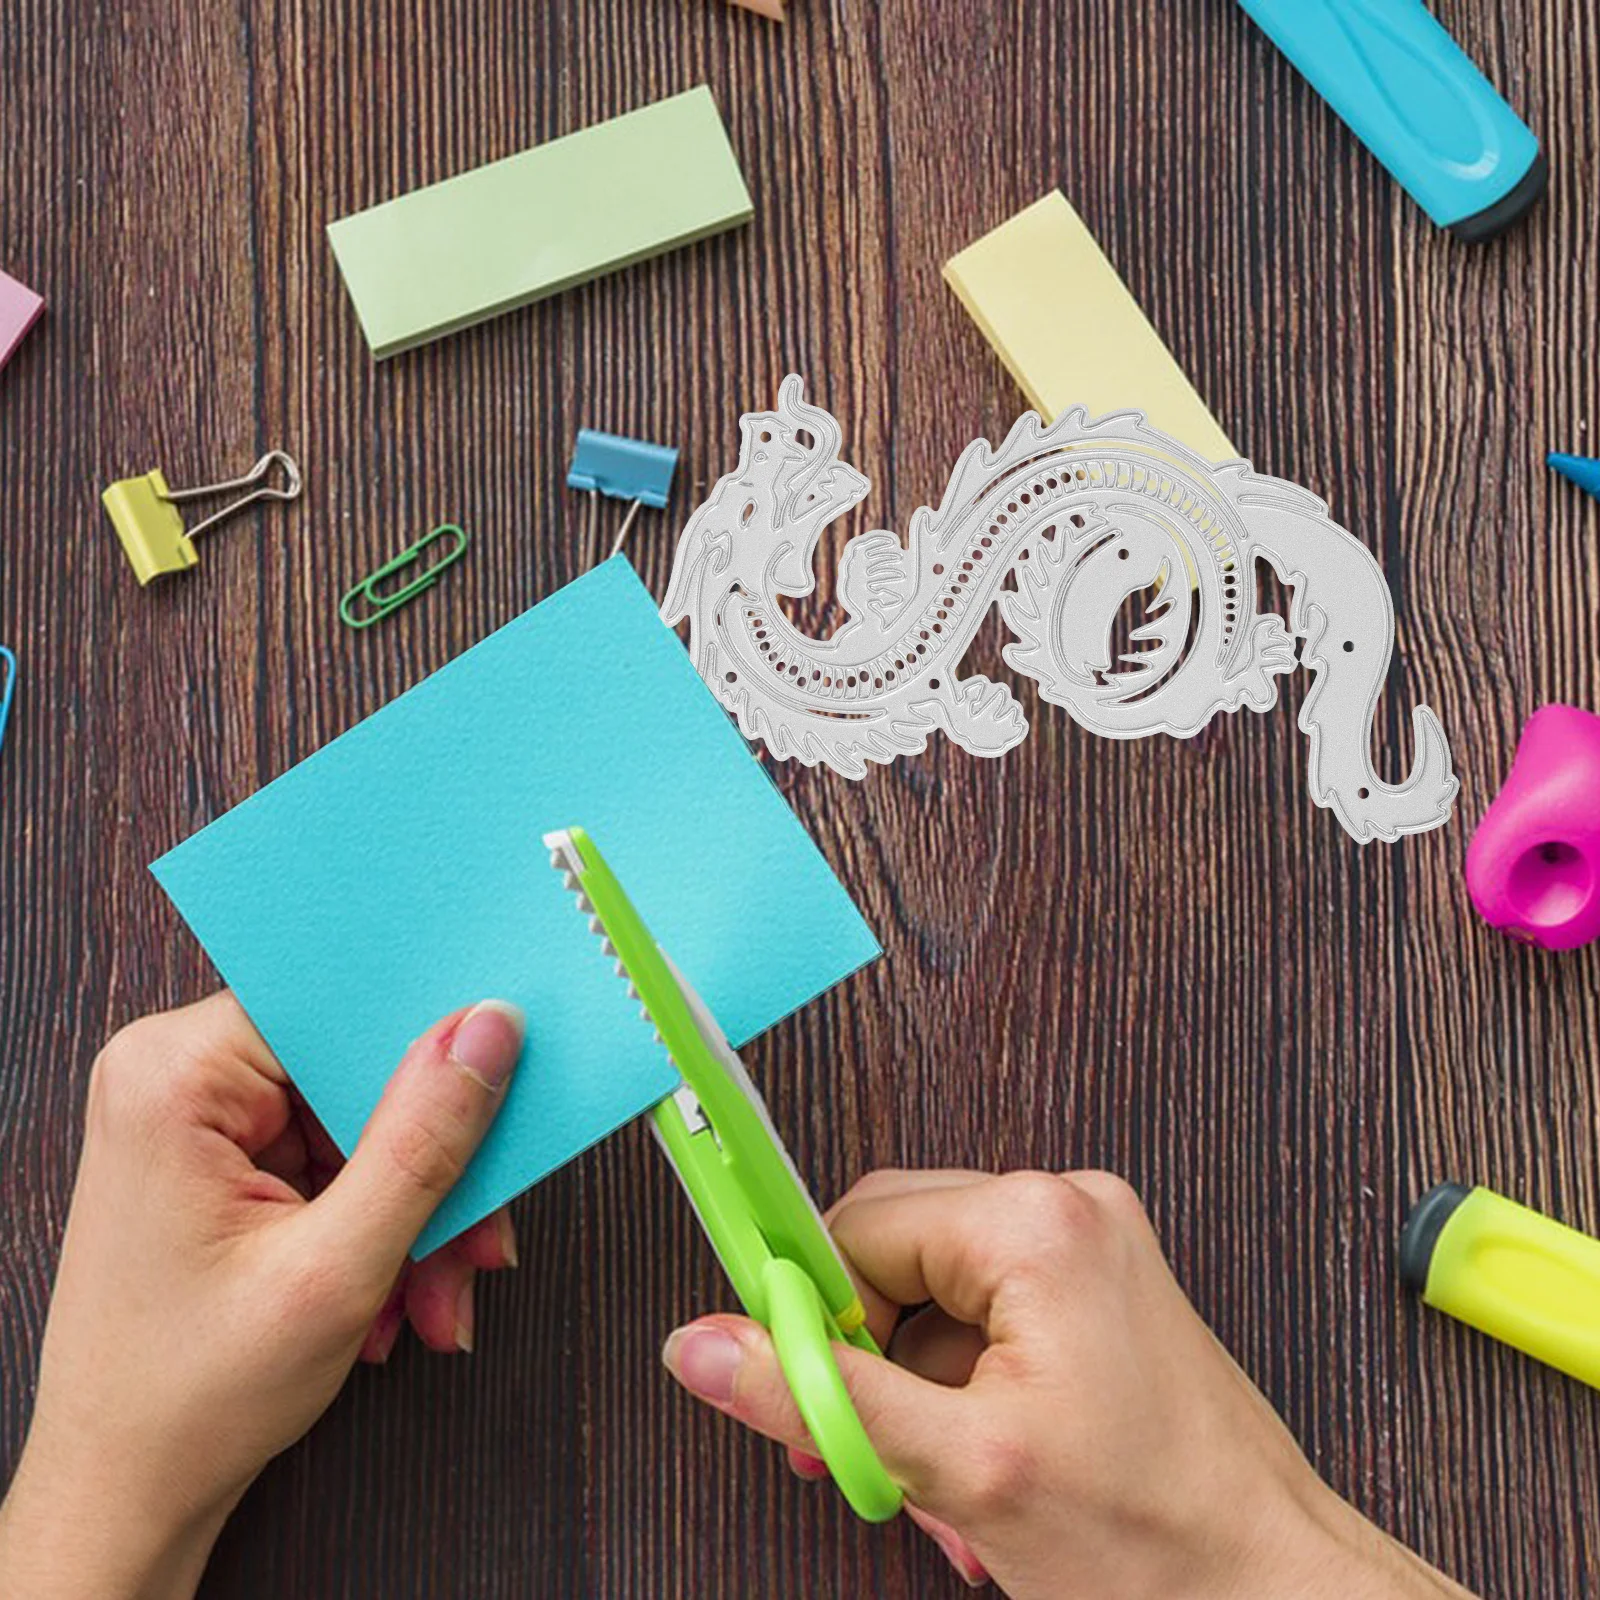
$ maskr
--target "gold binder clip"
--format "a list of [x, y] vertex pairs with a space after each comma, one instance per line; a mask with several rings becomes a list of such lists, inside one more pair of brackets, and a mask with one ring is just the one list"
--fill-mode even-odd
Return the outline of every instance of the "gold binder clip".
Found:
[[[105, 490], [101, 498], [141, 586], [156, 576], [186, 570], [199, 562], [193, 539], [251, 503], [264, 499], [291, 501], [302, 492], [302, 479], [297, 465], [286, 452], [271, 449], [244, 476], [231, 480], [192, 489], [171, 490], [159, 469], [140, 477], [117, 481]], [[186, 530], [176, 505], [240, 489], [252, 491]], [[281, 467], [286, 479], [283, 487], [272, 487], [264, 481], [275, 465]]]

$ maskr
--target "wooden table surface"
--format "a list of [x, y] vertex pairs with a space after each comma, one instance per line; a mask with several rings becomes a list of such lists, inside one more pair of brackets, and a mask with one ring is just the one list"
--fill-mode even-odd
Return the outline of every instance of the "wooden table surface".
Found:
[[[23, 663], [15, 716], [0, 764], [0, 1478], [20, 1447], [93, 1052], [118, 1024], [210, 990], [214, 973], [145, 870], [148, 861], [593, 562], [582, 503], [561, 482], [580, 425], [676, 442], [685, 453], [671, 512], [640, 520], [634, 556], [660, 595], [677, 525], [736, 454], [735, 419], [795, 368], [844, 424], [847, 456], [874, 480], [867, 524], [903, 528], [974, 435], [1001, 436], [1023, 401], [938, 275], [947, 256], [1056, 184], [1074, 201], [1228, 431], [1260, 468], [1314, 487], [1386, 565], [1400, 637], [1379, 731], [1392, 772], [1409, 762], [1409, 707], [1424, 698], [1442, 715], [1464, 788], [1449, 827], [1363, 850], [1307, 798], [1298, 676], [1271, 715], [1222, 717], [1195, 741], [1100, 742], [1021, 686], [1035, 730], [1004, 762], [978, 762], [943, 742], [860, 783], [781, 765], [773, 775], [881, 934], [887, 957], [757, 1043], [748, 1056], [821, 1194], [879, 1163], [1113, 1167], [1140, 1187], [1184, 1286], [1340, 1492], [1464, 1581], [1494, 1596], [1576, 1596], [1600, 1567], [1600, 1397], [1414, 1305], [1397, 1286], [1393, 1242], [1409, 1201], [1441, 1177], [1479, 1180], [1599, 1231], [1600, 955], [1545, 956], [1489, 933], [1466, 902], [1462, 854], [1531, 710], [1549, 700], [1600, 705], [1600, 507], [1545, 471], [1544, 450], [1600, 451], [1595, 15], [1557, 0], [1441, 0], [1437, 9], [1543, 136], [1554, 174], [1547, 204], [1512, 237], [1470, 248], [1433, 229], [1236, 8], [1222, 0], [998, 6], [796, 0], [785, 28], [709, 0], [504, 0], [194, 6], [7, 0], [0, 10], [0, 264], [47, 295], [50, 313], [0, 377], [0, 634]], [[210, 1596], [917, 1597], [956, 1592], [941, 1557], [906, 1524], [875, 1531], [674, 1390], [656, 1364], [668, 1328], [729, 1296], [662, 1164], [634, 1127], [519, 1202], [524, 1266], [481, 1292], [479, 1354], [449, 1361], [404, 1345], [386, 1371], [361, 1371], [310, 1440], [267, 1471], [224, 1537], [205, 1588]], [[332, 218], [703, 81], [714, 87], [757, 203], [753, 226], [388, 362], [370, 360], [322, 231]], [[277, 445], [304, 465], [306, 498], [211, 536], [198, 572], [140, 591], [96, 502], [107, 481], [159, 465], [179, 484], [230, 474]], [[380, 631], [343, 629], [334, 604], [351, 580], [447, 516], [477, 532], [470, 561]], [[982, 634], [970, 667], [1003, 677], [998, 628]]]

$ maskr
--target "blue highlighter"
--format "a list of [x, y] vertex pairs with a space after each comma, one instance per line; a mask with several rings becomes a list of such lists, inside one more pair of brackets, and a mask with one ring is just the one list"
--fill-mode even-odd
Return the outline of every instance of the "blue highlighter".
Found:
[[1435, 222], [1471, 242], [1488, 239], [1514, 223], [1537, 202], [1546, 185], [1547, 167], [1536, 138], [1420, 0], [1238, 0], [1242, 6]]

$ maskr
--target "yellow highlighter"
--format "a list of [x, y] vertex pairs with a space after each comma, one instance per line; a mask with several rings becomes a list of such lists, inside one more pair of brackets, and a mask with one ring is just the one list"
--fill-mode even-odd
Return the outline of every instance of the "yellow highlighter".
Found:
[[1449, 1182], [1438, 1185], [1413, 1207], [1399, 1240], [1401, 1280], [1421, 1293], [1424, 1302], [1596, 1388], [1600, 1388], [1600, 1241], [1480, 1186], [1471, 1187]]

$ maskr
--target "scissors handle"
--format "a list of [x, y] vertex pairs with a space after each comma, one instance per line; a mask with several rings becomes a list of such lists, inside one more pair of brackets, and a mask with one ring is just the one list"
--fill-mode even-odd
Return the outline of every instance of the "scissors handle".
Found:
[[862, 1519], [876, 1523], [891, 1520], [901, 1509], [903, 1494], [881, 1463], [849, 1395], [832, 1349], [833, 1328], [814, 1282], [798, 1264], [776, 1256], [765, 1263], [762, 1272], [770, 1330], [784, 1375], [816, 1447], [850, 1506]]

